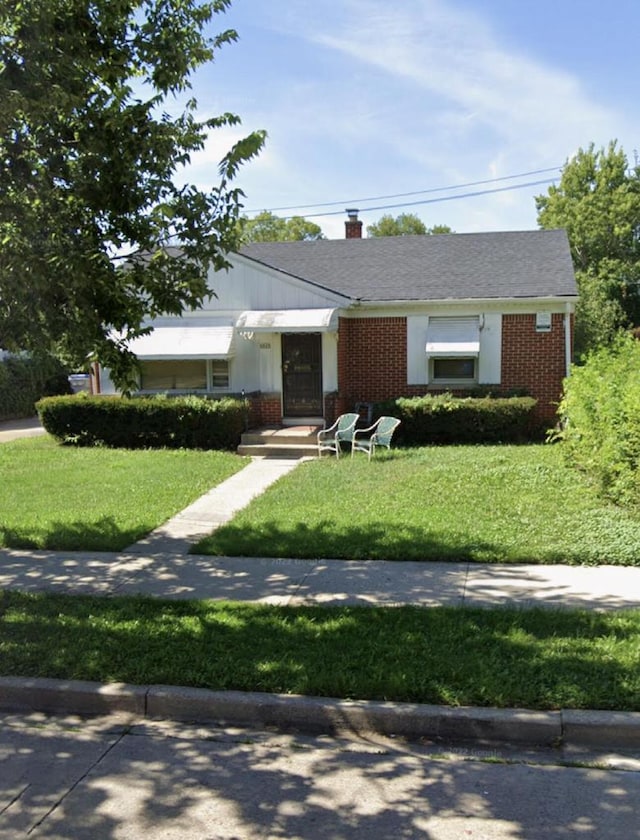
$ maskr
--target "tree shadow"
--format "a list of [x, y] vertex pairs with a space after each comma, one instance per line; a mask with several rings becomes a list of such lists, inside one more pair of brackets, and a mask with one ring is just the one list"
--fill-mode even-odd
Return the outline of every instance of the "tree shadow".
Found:
[[554, 709], [563, 707], [640, 710], [640, 682], [637, 651], [638, 618], [635, 612], [607, 614], [584, 611], [503, 608], [401, 607], [396, 608], [295, 606], [291, 607], [204, 601], [172, 601], [142, 597], [89, 597], [54, 594], [30, 595], [7, 590], [0, 595], [3, 642], [3, 673], [11, 675], [147, 684], [186, 685], [201, 688], [458, 705], [519, 707]]
[[285, 526], [273, 521], [260, 522], [254, 526], [243, 522], [230, 522], [193, 546], [190, 553], [224, 556], [326, 558], [358, 560], [441, 561], [468, 562], [510, 562], [525, 563], [540, 562], [530, 555], [513, 557], [501, 543], [469, 538], [453, 530], [444, 530], [406, 523], [391, 523], [379, 524], [372, 522], [362, 526], [338, 526], [333, 521], [325, 519], [314, 526], [298, 521]]
[[275, 736], [249, 730], [229, 731], [215, 725], [194, 727], [147, 723], [114, 732], [107, 725], [64, 721], [52, 732], [55, 721], [39, 720], [14, 732], [9, 742], [14, 775], [7, 773], [0, 785], [1, 798], [11, 803], [0, 815], [0, 830], [7, 836], [24, 836], [36, 826], [35, 835], [80, 840], [142, 836], [151, 840], [162, 837], [196, 837], [211, 840], [249, 840], [253, 838], [313, 838], [317, 840], [368, 840], [372, 837], [441, 840], [446, 837], [497, 836], [519, 840], [561, 840], [576, 833], [586, 838], [634, 837], [638, 782], [630, 772], [612, 782], [612, 773], [584, 768], [482, 762], [469, 755], [466, 760], [437, 759], [412, 745], [281, 735]]
[[16, 548], [76, 551], [119, 551], [145, 536], [156, 525], [147, 523], [142, 523], [126, 528], [118, 524], [113, 517], [103, 516], [91, 521], [84, 520], [72, 521], [53, 521], [40, 526], [33, 524], [20, 528], [0, 525], [0, 545], [9, 548]]

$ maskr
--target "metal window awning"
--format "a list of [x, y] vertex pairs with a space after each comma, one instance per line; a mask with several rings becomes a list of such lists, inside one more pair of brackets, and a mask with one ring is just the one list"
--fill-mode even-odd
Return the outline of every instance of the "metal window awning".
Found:
[[467, 357], [479, 355], [480, 337], [479, 319], [475, 317], [443, 318], [430, 318], [427, 333], [426, 352], [428, 356], [437, 357]]
[[337, 309], [332, 308], [328, 309], [298, 309], [276, 310], [250, 310], [242, 312], [237, 321], [236, 328], [240, 333], [248, 334], [255, 333], [279, 333], [336, 332], [338, 327]]
[[225, 359], [233, 354], [234, 328], [229, 324], [225, 325], [209, 326], [184, 325], [172, 327], [157, 327], [149, 334], [132, 340], [127, 346], [139, 359], [146, 360], [194, 359]]

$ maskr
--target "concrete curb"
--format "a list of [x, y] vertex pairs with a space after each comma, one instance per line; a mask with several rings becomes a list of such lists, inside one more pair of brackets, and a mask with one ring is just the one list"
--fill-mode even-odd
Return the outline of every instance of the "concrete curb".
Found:
[[640, 747], [640, 713], [568, 710], [541, 712], [522, 709], [462, 708], [416, 704], [369, 701], [356, 701], [289, 695], [228, 691], [169, 686], [142, 686], [40, 678], [0, 677], [0, 711], [72, 713], [86, 715], [101, 715], [119, 712], [139, 718], [180, 720], [187, 722], [266, 727], [317, 734], [365, 734], [396, 735], [413, 740], [424, 738], [451, 741], [503, 742], [521, 745], [632, 748]]

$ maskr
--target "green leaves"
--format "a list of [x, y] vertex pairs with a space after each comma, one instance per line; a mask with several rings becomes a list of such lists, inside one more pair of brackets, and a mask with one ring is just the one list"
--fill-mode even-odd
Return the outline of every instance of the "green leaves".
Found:
[[571, 462], [594, 480], [601, 492], [618, 503], [637, 507], [640, 503], [640, 487], [638, 480], [640, 461], [640, 342], [629, 336], [621, 336], [609, 348], [602, 348], [590, 355], [583, 366], [574, 368], [565, 385], [565, 391], [560, 407], [563, 424], [560, 435], [564, 440]]
[[564, 167], [560, 184], [549, 188], [547, 196], [537, 196], [538, 222], [542, 228], [567, 228], [580, 294], [576, 315], [576, 351], [578, 355], [611, 343], [620, 327], [638, 324], [640, 317], [640, 170], [630, 168], [626, 156], [613, 141], [607, 148], [596, 151], [592, 143], [586, 150], [581, 149]]
[[311, 241], [325, 238], [320, 226], [300, 216], [295, 216], [288, 218], [279, 217], [268, 211], [263, 211], [250, 220], [246, 218], [239, 219], [239, 231], [242, 242], [302, 241]]
[[[53, 351], [75, 365], [84, 365], [89, 357], [112, 362], [117, 384], [127, 382], [133, 360], [111, 333], [115, 329], [134, 336], [147, 319], [164, 312], [180, 315], [184, 308], [196, 307], [210, 294], [206, 278], [210, 263], [217, 269], [227, 266], [225, 255], [237, 245], [236, 223], [242, 192], [229, 186], [242, 164], [258, 154], [266, 135], [255, 131], [229, 151], [218, 186], [208, 192], [174, 185], [174, 175], [205, 142], [209, 131], [240, 122], [233, 113], [201, 122], [197, 117], [197, 103], [191, 98], [176, 117], [163, 112], [166, 97], [189, 88], [193, 71], [212, 59], [215, 49], [237, 37], [231, 29], [212, 39], [203, 33], [215, 14], [228, 8], [226, 0], [204, 3], [193, 0], [99, 0], [89, 5], [79, 0], [28, 0], [0, 9], [0, 197], [0, 348]], [[141, 259], [159, 248], [166, 249], [163, 259]]]
[[453, 232], [449, 226], [441, 224], [434, 225], [432, 228], [428, 228], [417, 215], [410, 213], [403, 213], [394, 218], [390, 214], [386, 214], [381, 217], [377, 223], [367, 227], [367, 233], [370, 237], [393, 236], [437, 234], [451, 233]]

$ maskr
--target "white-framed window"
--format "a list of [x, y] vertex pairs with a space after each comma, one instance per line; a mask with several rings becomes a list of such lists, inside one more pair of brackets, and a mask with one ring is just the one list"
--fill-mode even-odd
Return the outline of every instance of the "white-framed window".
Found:
[[229, 363], [227, 359], [215, 359], [210, 362], [210, 390], [223, 389], [227, 389], [229, 386]]
[[463, 317], [430, 317], [428, 323], [426, 349], [428, 372], [428, 383], [436, 385], [451, 385], [468, 386], [478, 383], [478, 363], [480, 344], [480, 325], [478, 316]]
[[462, 384], [475, 384], [478, 378], [477, 374], [478, 362], [477, 357], [431, 357], [429, 360], [429, 380], [434, 383], [451, 384], [459, 383]]
[[140, 390], [161, 392], [200, 391], [222, 390], [229, 388], [229, 363], [227, 359], [216, 359], [212, 360], [198, 359], [177, 359], [173, 360], [140, 360]]

